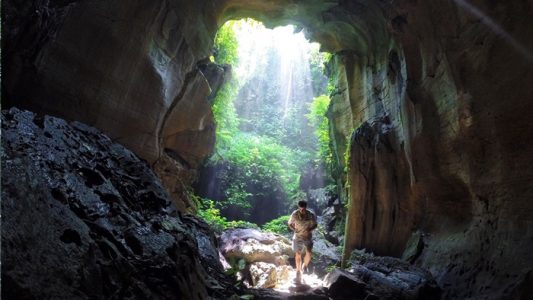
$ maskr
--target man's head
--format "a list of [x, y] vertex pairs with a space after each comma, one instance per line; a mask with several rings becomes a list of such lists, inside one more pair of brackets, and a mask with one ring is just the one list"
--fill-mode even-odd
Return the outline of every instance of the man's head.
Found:
[[305, 211], [305, 210], [307, 206], [307, 202], [303, 200], [302, 200], [298, 202], [298, 208], [301, 212]]

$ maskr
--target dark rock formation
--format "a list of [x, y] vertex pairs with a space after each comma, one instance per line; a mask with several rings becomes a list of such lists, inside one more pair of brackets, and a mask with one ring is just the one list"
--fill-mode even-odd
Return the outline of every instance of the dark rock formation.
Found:
[[226, 64], [224, 65], [219, 65], [214, 63], [208, 62], [210, 63], [199, 63], [198, 67], [206, 78], [208, 82], [211, 89], [211, 93], [209, 95], [208, 99], [211, 104], [213, 103], [217, 93], [224, 84], [230, 81], [232, 72], [231, 71], [231, 66]]
[[[338, 80], [329, 113], [339, 171], [347, 168], [347, 172], [338, 176], [348, 189], [349, 211], [345, 255], [355, 248], [365, 248], [380, 254], [400, 256], [412, 233], [419, 230], [425, 235], [423, 249], [414, 263], [429, 268], [444, 291], [444, 298], [486, 298], [495, 299], [528, 297], [523, 287], [532, 284], [529, 273], [533, 268], [532, 178], [533, 170], [519, 167], [530, 165], [533, 151], [533, 129], [529, 112], [533, 110], [533, 97], [526, 87], [533, 81], [533, 48], [531, 19], [533, 15], [531, 3], [519, 2], [462, 1], [395, 1], [382, 17], [386, 20], [390, 37], [388, 46], [377, 48], [371, 57], [347, 51], [338, 54], [331, 72]], [[344, 164], [345, 155], [350, 157], [348, 166]]]
[[[182, 210], [192, 209], [184, 189], [194, 175], [194, 167], [212, 147], [213, 124], [206, 98], [210, 94], [208, 82], [197, 68], [197, 62], [208, 57], [216, 29], [230, 18], [253, 17], [271, 26], [292, 23], [304, 29], [307, 35], [337, 54], [328, 69], [336, 82], [329, 111], [339, 195], [349, 205], [353, 223], [349, 225], [345, 254], [355, 247], [365, 247], [379, 253], [400, 256], [413, 231], [421, 230], [426, 236], [424, 249], [414, 262], [431, 269], [447, 298], [478, 298], [527, 297], [527, 287], [533, 285], [532, 183], [533, 129], [531, 119], [533, 100], [529, 87], [533, 81], [533, 4], [529, 1], [449, 0], [421, 1], [323, 1], [202, 0], [196, 1], [142, 0], [122, 1], [3, 1], [2, 100], [4, 106], [17, 105], [87, 123], [103, 130], [152, 164]], [[349, 141], [357, 128], [354, 140], [363, 143], [350, 146]], [[349, 165], [345, 164], [345, 153], [351, 157]]]
[[58, 118], [38, 116], [30, 112], [11, 109], [2, 113], [2, 299], [204, 299], [208, 297], [226, 299], [236, 292], [232, 281], [222, 273], [214, 238], [207, 225], [193, 217], [181, 217], [168, 195], [146, 163], [125, 148], [93, 128], [77, 122], [68, 123]]
[[341, 251], [338, 250], [337, 245], [333, 244], [327, 240], [319, 234], [315, 234], [313, 238], [313, 258], [310, 263], [309, 270], [320, 277], [324, 277], [333, 266], [340, 267], [341, 257]]
[[[351, 140], [350, 153], [350, 172], [349, 176], [351, 191], [349, 195], [352, 206], [347, 215], [347, 228], [348, 234], [345, 241], [345, 245], [348, 249], [368, 247], [378, 254], [400, 255], [405, 247], [405, 241], [397, 237], [410, 234], [411, 227], [403, 226], [403, 224], [412, 224], [415, 211], [412, 203], [408, 201], [409, 185], [408, 166], [406, 160], [399, 155], [399, 151], [394, 148], [395, 134], [387, 117], [364, 123], [354, 132]], [[372, 187], [371, 191], [367, 187]]]
[[426, 299], [440, 299], [440, 290], [431, 274], [427, 271], [409, 264], [396, 258], [388, 257], [377, 257], [361, 252], [355, 252], [351, 260], [352, 266], [346, 270], [335, 269], [327, 275], [325, 284], [329, 288], [328, 292], [329, 296], [335, 299]]
[[207, 97], [210, 93], [209, 84], [195, 63], [207, 56], [216, 27], [202, 29], [205, 33], [198, 35], [197, 29], [191, 31], [183, 21], [204, 9], [202, 4], [192, 11], [185, 10], [179, 4], [166, 1], [148, 1], [138, 0], [125, 2], [55, 1], [32, 0], [21, 3], [11, 1], [3, 6], [3, 47], [3, 70], [10, 74], [2, 80], [2, 104], [22, 106], [36, 112], [49, 114], [86, 123], [105, 131], [112, 139], [119, 141], [151, 164], [181, 211], [195, 210], [193, 204], [184, 191], [195, 175], [194, 170], [206, 155], [210, 154], [214, 145], [214, 123]]
[[307, 192], [308, 198], [308, 207], [313, 208], [318, 216], [319, 227], [318, 229], [327, 241], [336, 245], [340, 244], [340, 238], [344, 231], [345, 210], [343, 205], [340, 200], [339, 196], [335, 190], [335, 186], [326, 186], [328, 187], [317, 189], [312, 189]]

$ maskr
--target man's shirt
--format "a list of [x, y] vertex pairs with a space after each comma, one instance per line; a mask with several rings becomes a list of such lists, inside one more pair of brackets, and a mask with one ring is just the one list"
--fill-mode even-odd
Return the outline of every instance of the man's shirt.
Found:
[[292, 224], [294, 225], [294, 234], [293, 239], [308, 240], [312, 238], [311, 229], [316, 227], [317, 222], [315, 214], [310, 211], [306, 209], [303, 213], [298, 209], [292, 213], [288, 222], [289, 226]]

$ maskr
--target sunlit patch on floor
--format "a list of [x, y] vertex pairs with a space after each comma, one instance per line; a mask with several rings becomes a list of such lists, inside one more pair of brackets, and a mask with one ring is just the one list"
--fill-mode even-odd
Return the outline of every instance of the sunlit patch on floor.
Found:
[[291, 268], [286, 279], [278, 281], [277, 285], [274, 289], [275, 291], [291, 293], [300, 293], [310, 291], [319, 288], [323, 287], [323, 280], [313, 273], [311, 274], [302, 274], [299, 283], [296, 279], [296, 270]]

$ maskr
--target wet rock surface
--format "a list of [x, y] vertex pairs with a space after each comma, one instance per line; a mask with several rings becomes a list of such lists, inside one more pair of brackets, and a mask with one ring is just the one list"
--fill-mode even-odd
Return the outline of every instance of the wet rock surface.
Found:
[[93, 128], [77, 122], [68, 123], [58, 118], [38, 116], [30, 112], [11, 109], [2, 113], [2, 298], [7, 299], [111, 299], [205, 299], [209, 297], [227, 300], [235, 291], [232, 280], [222, 273], [214, 238], [207, 225], [191, 216], [182, 217], [150, 168], [130, 151]]

